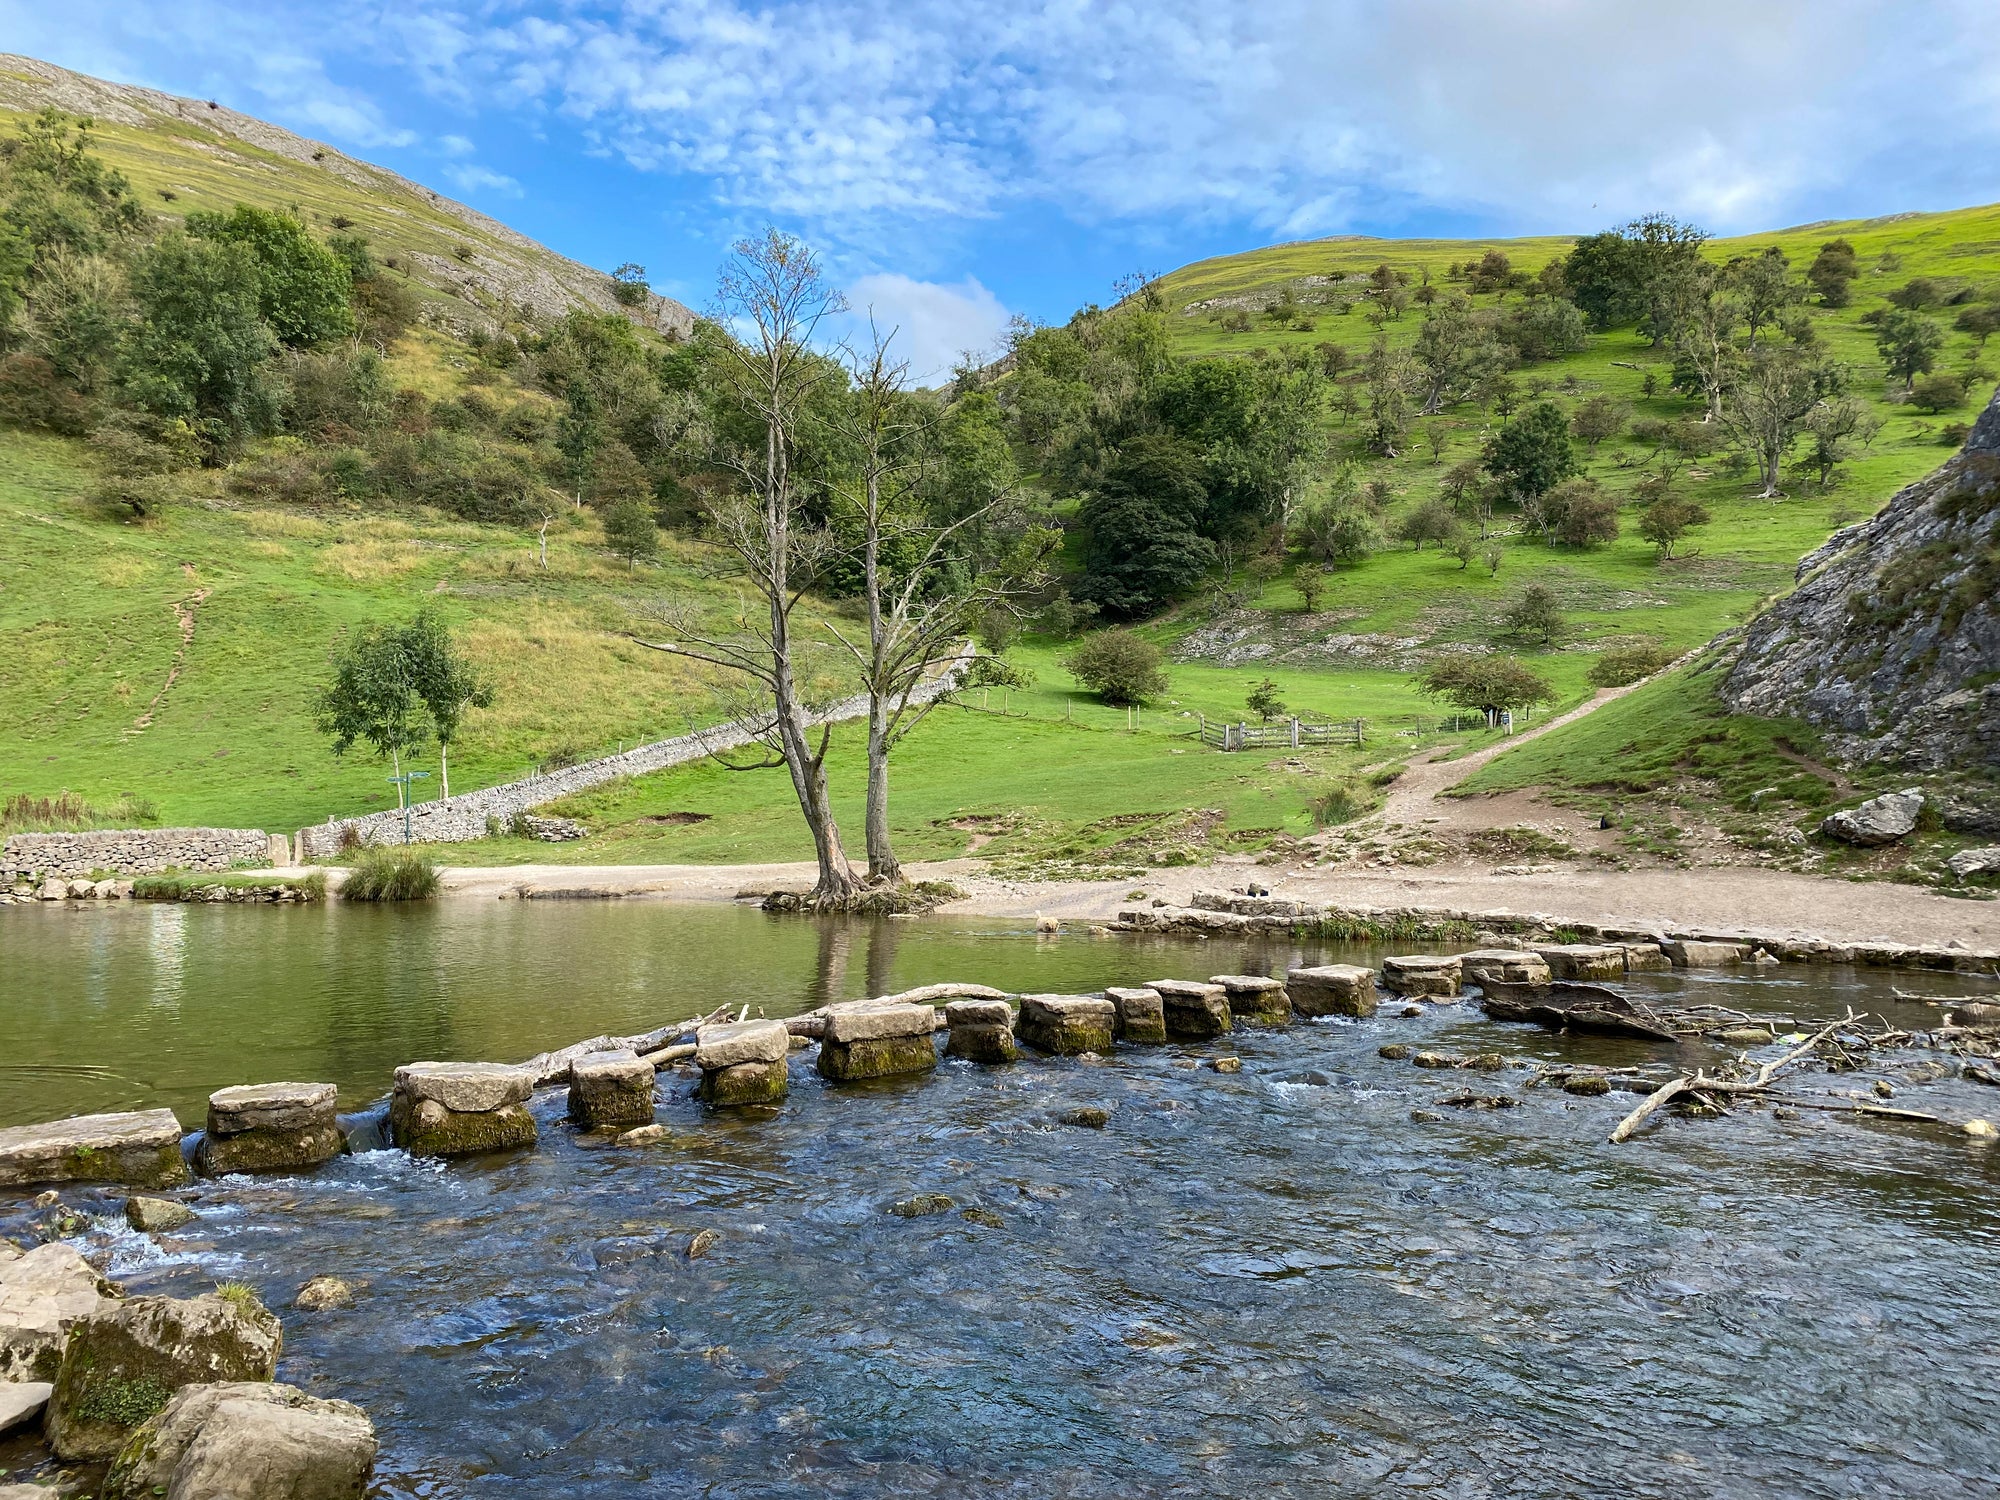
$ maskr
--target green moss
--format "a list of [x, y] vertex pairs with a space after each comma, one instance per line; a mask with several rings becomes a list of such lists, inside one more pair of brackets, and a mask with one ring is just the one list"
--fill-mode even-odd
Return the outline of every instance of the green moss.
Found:
[[74, 1402], [72, 1410], [83, 1420], [127, 1429], [138, 1426], [165, 1407], [173, 1392], [167, 1385], [149, 1377], [126, 1379], [111, 1377], [89, 1383]]
[[933, 1071], [937, 1065], [936, 1045], [930, 1035], [869, 1039], [845, 1043], [823, 1042], [817, 1066], [822, 1075], [833, 1081], [856, 1081]]

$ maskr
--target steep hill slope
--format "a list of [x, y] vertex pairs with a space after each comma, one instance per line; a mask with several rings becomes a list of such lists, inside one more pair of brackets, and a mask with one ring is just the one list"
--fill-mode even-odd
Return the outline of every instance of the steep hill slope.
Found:
[[1842, 530], [1799, 565], [1799, 588], [1754, 621], [1720, 695], [1737, 712], [1796, 717], [1823, 729], [1828, 745], [1847, 760], [1886, 762], [1924, 771], [2000, 773], [2000, 393], [1996, 393], [1960, 453], [1926, 478], [1899, 493], [1871, 520]]
[[352, 226], [429, 294], [431, 300], [460, 319], [493, 313], [505, 302], [552, 317], [580, 304], [620, 313], [656, 331], [688, 331], [694, 315], [677, 301], [650, 295], [643, 304], [630, 308], [617, 301], [609, 275], [561, 256], [485, 214], [392, 172], [220, 104], [102, 80], [32, 58], [0, 53], [0, 131], [11, 128], [12, 118], [51, 107], [93, 119], [95, 150], [134, 182], [153, 211], [176, 216], [192, 210], [225, 210], [238, 201], [266, 208], [292, 208], [321, 229]]

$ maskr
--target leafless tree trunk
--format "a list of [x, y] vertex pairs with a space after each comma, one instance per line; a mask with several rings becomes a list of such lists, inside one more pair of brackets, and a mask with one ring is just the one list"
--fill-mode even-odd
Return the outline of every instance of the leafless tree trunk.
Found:
[[733, 393], [760, 421], [764, 435], [761, 450], [727, 456], [743, 481], [743, 492], [714, 501], [710, 509], [724, 543], [737, 554], [764, 603], [763, 620], [746, 641], [687, 633], [687, 641], [646, 644], [747, 675], [762, 688], [770, 704], [768, 742], [786, 767], [815, 846], [818, 876], [810, 901], [824, 910], [849, 905], [860, 888], [842, 845], [828, 792], [825, 762], [831, 725], [822, 721], [815, 745], [809, 707], [799, 685], [794, 613], [828, 545], [823, 532], [801, 525], [791, 465], [805, 404], [833, 368], [809, 348], [820, 322], [843, 307], [808, 247], [795, 238], [769, 229], [762, 236], [737, 243], [719, 281], [720, 314], [738, 335], [728, 345]]

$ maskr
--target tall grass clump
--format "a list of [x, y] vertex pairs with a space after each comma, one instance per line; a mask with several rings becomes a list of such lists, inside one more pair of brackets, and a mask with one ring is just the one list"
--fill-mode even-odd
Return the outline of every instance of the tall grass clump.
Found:
[[18, 793], [0, 803], [0, 834], [27, 832], [76, 832], [97, 829], [129, 828], [157, 823], [160, 817], [156, 805], [149, 799], [125, 793], [107, 807], [94, 807], [78, 794], [66, 790], [54, 797]]
[[359, 855], [339, 891], [343, 900], [376, 902], [426, 900], [436, 896], [441, 886], [438, 868], [426, 857], [412, 848], [406, 847], [369, 847]]

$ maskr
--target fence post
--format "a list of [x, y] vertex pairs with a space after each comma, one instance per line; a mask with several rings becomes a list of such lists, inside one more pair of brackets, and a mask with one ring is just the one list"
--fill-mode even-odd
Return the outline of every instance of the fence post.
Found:
[[1299, 746], [1299, 719], [1294, 715], [1291, 719], [1291, 746], [1295, 751]]

